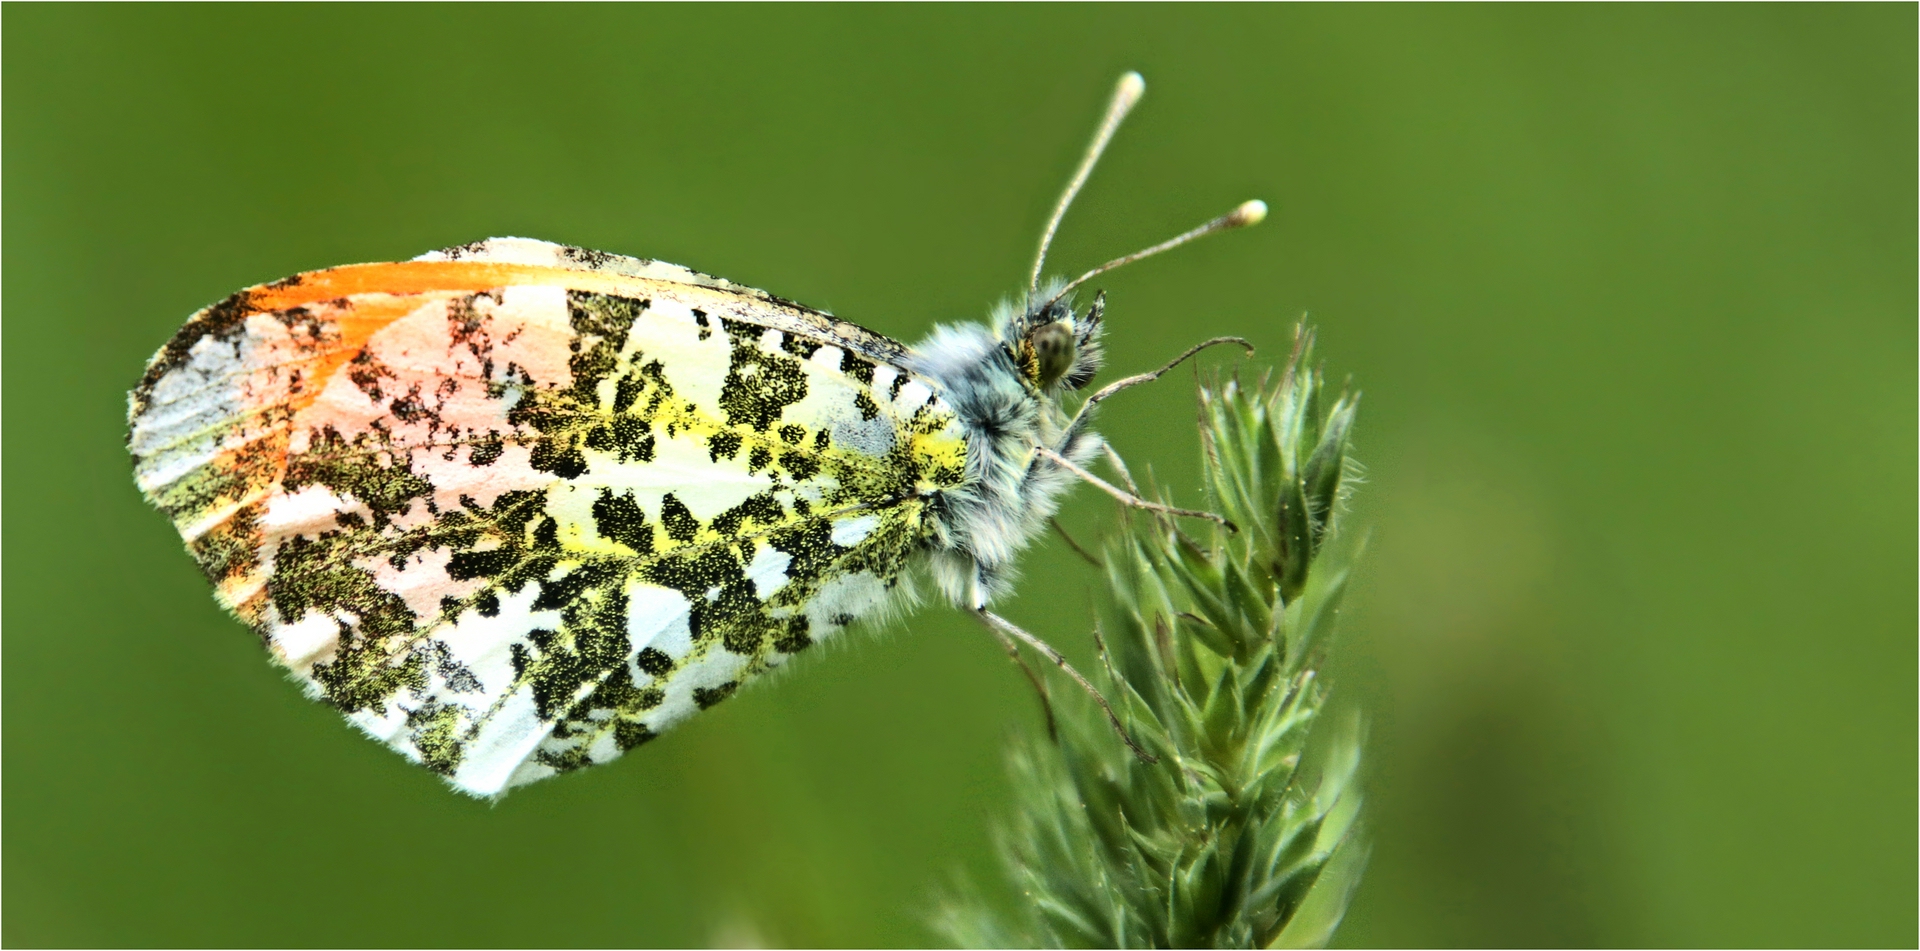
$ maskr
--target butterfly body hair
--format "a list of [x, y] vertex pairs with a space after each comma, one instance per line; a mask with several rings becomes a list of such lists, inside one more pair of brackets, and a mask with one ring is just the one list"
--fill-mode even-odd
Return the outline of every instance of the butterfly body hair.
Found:
[[[1101, 437], [1083, 427], [1068, 432], [1069, 419], [1058, 398], [1091, 378], [1098, 367], [1099, 302], [1084, 317], [1075, 319], [1069, 306], [1055, 304], [1038, 315], [1017, 310], [1007, 303], [996, 308], [994, 327], [976, 323], [943, 325], [911, 349], [905, 365], [935, 385], [960, 422], [967, 441], [967, 477], [961, 485], [942, 491], [931, 508], [937, 530], [929, 555], [930, 575], [943, 594], [956, 606], [980, 609], [1012, 589], [1017, 556], [1048, 524], [1075, 475], [1039, 453], [1042, 446], [1079, 465], [1089, 464], [1102, 448]], [[1067, 370], [1051, 382], [1042, 378], [1028, 355], [1035, 332], [1055, 323], [1065, 323], [1071, 343]]]

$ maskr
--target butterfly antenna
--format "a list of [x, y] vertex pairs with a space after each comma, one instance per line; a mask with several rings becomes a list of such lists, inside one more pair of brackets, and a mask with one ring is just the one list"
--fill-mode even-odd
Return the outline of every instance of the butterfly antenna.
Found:
[[1144, 93], [1144, 80], [1138, 72], [1129, 71], [1120, 78], [1101, 123], [1076, 172], [1058, 201], [1043, 232], [1030, 276], [1028, 302], [1036, 298], [1042, 270], [1050, 244], [1061, 221], [1079, 191], [1084, 185], [1118, 127]]
[[1245, 202], [1229, 212], [1187, 232], [1161, 243], [1105, 263], [1072, 280], [1038, 310], [1043, 311], [1091, 279], [1118, 268], [1172, 249], [1206, 235], [1258, 224], [1265, 218], [1268, 209], [1264, 202], [1256, 199]]

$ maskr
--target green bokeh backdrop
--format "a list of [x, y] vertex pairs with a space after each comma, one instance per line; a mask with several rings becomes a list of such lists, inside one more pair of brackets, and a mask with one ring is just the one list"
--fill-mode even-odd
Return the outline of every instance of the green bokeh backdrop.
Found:
[[[396, 259], [493, 234], [522, 234], [680, 262], [817, 305], [897, 337], [979, 313], [1023, 278], [1034, 237], [1119, 71], [1140, 68], [1150, 93], [1067, 223], [1054, 260], [1066, 271], [1161, 238], [1253, 195], [1273, 204], [1270, 222], [1108, 278], [1113, 365], [1141, 369], [1204, 335], [1246, 334], [1277, 356], [1301, 312], [1318, 321], [1328, 366], [1366, 390], [1357, 447], [1371, 471], [1356, 518], [1375, 538], [1334, 673], [1344, 699], [1369, 711], [1372, 866], [1340, 941], [1366, 944], [1909, 945], [1916, 941], [1916, 14], [1913, 5], [1797, 7], [112, 7], [8, 5], [4, 14], [5, 429], [5, 944], [627, 945], [928, 943], [925, 914], [954, 875], [991, 876], [988, 832], [1005, 793], [1001, 744], [1035, 719], [1024, 685], [986, 638], [945, 607], [827, 651], [612, 767], [526, 789], [495, 807], [462, 799], [302, 698], [212, 601], [169, 526], [132, 489], [122, 445], [124, 389], [187, 313], [243, 285], [335, 263]], [[1125, 454], [1195, 501], [1191, 387], [1178, 381], [1116, 400], [1104, 426]], [[1012, 614], [1085, 655], [1088, 574], [1050, 540], [1036, 547]], [[1111, 507], [1082, 490], [1065, 517], [1096, 536]]]

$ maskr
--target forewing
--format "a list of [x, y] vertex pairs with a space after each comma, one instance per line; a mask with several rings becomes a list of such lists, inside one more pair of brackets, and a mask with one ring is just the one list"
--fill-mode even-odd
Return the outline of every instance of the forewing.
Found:
[[337, 269], [250, 290], [196, 316], [158, 356], [132, 399], [130, 445], [141, 490], [171, 516], [225, 604], [258, 630], [274, 656], [363, 728], [478, 796], [613, 757], [729, 694], [744, 681], [881, 606], [931, 531], [924, 494], [961, 481], [966, 449], [950, 412], [924, 384], [871, 357], [892, 342], [713, 279], [679, 279], [648, 262], [553, 267], [472, 257]]

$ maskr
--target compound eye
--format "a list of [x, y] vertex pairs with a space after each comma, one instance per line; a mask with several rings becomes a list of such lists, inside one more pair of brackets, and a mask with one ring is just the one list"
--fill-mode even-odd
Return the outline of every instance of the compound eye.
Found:
[[1055, 321], [1037, 328], [1029, 338], [1034, 358], [1035, 382], [1042, 388], [1052, 387], [1073, 367], [1076, 355], [1076, 347], [1073, 329], [1064, 321]]

